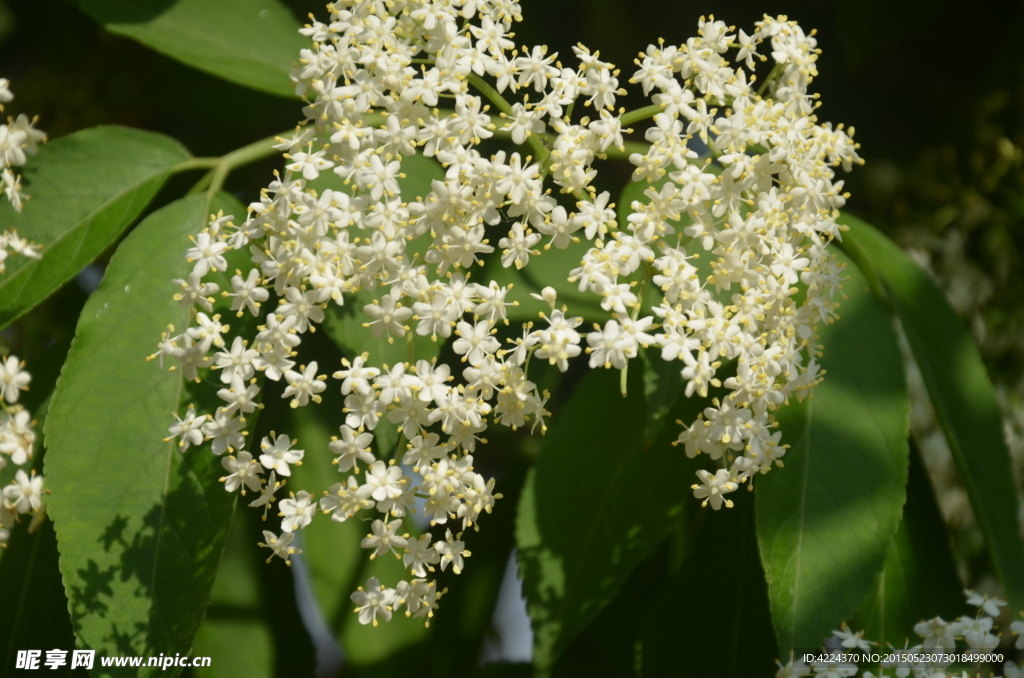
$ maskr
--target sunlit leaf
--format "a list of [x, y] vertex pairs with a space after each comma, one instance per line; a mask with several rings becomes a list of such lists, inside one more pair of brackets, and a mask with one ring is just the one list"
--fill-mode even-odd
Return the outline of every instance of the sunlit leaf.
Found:
[[791, 402], [778, 413], [783, 443], [791, 445], [784, 458], [785, 468], [775, 469], [755, 482], [758, 540], [767, 581], [776, 636], [783, 658], [794, 648], [818, 647], [841, 622], [851, 617], [874, 584], [899, 521], [907, 477], [909, 405], [900, 353], [889, 317], [856, 267], [848, 264], [840, 319], [820, 329], [825, 378], [804, 403]]
[[[187, 653], [203, 617], [231, 521], [234, 499], [218, 481], [224, 469], [206, 445], [180, 453], [175, 442], [163, 442], [173, 411], [183, 412], [191, 401], [206, 412], [213, 409], [208, 388], [185, 381], [181, 371], [165, 371], [146, 359], [170, 321], [180, 328], [187, 324], [189, 310], [175, 303], [173, 279], [183, 277], [191, 270], [180, 249], [187, 236], [203, 228], [207, 218], [205, 196], [197, 195], [174, 202], [147, 218], [118, 248], [99, 287], [84, 308], [76, 336], [53, 399], [46, 426], [46, 475], [50, 490], [49, 512], [54, 521], [61, 550], [61, 569], [79, 644], [102, 655], [146, 655]], [[239, 210], [236, 200], [218, 198], [213, 209]]]
[[937, 418], [951, 450], [978, 524], [983, 532], [994, 566], [1013, 611], [1024, 611], [1024, 554], [1017, 517], [1017, 496], [996, 396], [977, 348], [963, 323], [934, 282], [907, 254], [874, 228], [850, 215], [841, 218], [851, 229], [844, 235], [844, 248], [865, 272], [876, 290], [888, 302], [900, 321], [924, 380]]
[[0, 327], [5, 326], [40, 303], [111, 245], [142, 211], [167, 179], [171, 168], [190, 156], [176, 140], [155, 133], [120, 127], [96, 127], [56, 139], [44, 145], [24, 170], [25, 189], [32, 197], [18, 215], [5, 200], [0, 206], [0, 231], [15, 228], [21, 236], [42, 247], [40, 260], [15, 255], [5, 260], [6, 272], [0, 279]]

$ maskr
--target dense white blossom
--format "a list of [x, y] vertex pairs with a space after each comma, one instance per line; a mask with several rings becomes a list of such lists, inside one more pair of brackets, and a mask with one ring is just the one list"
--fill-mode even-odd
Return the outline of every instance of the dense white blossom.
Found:
[[[280, 139], [284, 168], [244, 215], [218, 215], [182, 249], [193, 270], [175, 298], [196, 310], [187, 329], [164, 333], [156, 356], [173, 360], [189, 380], [212, 366], [225, 384], [217, 414], [190, 413], [171, 427], [182, 448], [206, 439], [216, 452], [233, 452], [224, 489], [255, 489], [256, 466], [272, 473], [255, 504], [267, 510], [279, 483], [304, 456], [284, 433], [263, 439], [258, 462], [243, 452], [245, 416], [260, 404], [256, 373], [282, 384], [293, 408], [318, 403], [326, 388], [339, 388], [345, 405], [330, 446], [343, 477], [319, 499], [319, 509], [339, 522], [366, 511], [379, 513], [362, 545], [376, 556], [394, 552], [416, 578], [390, 589], [373, 580], [353, 596], [362, 623], [376, 623], [404, 604], [408, 615], [430, 617], [440, 595], [428, 574], [437, 565], [461, 572], [469, 555], [458, 529], [474, 528], [501, 496], [473, 464], [489, 426], [545, 428], [547, 395], [530, 379], [531, 356], [564, 371], [583, 353], [591, 368], [626, 370], [646, 346], [677, 366], [686, 396], [711, 400], [696, 421], [685, 423], [677, 441], [688, 456], [708, 455], [713, 471], [701, 471], [693, 492], [715, 509], [733, 504], [723, 496], [777, 464], [784, 453], [773, 414], [792, 397], [803, 399], [818, 380], [816, 326], [834, 320], [841, 272], [827, 246], [841, 234], [835, 218], [846, 197], [834, 171], [860, 162], [851, 130], [817, 121], [816, 39], [785, 17], [765, 17], [748, 33], [702, 18], [697, 36], [679, 46], [651, 45], [641, 54], [632, 78], [654, 105], [629, 114], [616, 105], [624, 92], [621, 71], [581, 44], [561, 58], [543, 46], [516, 47], [512, 39], [520, 7], [504, 0], [344, 0], [328, 6], [329, 23], [311, 22], [301, 32], [312, 40], [291, 74], [306, 117], [290, 139]], [[582, 256], [564, 278], [607, 313], [593, 329], [548, 287], [538, 296], [550, 308], [509, 344], [498, 335], [516, 302], [510, 286], [471, 277], [486, 257], [518, 271], [548, 251], [579, 245]], [[407, 344], [409, 361], [390, 365], [368, 353], [344, 359], [330, 386], [318, 363], [301, 361], [303, 342], [332, 306], [349, 306], [370, 336]], [[631, 124], [651, 118], [643, 151], [628, 155], [644, 190], [620, 221], [608, 194], [593, 187], [601, 160], [624, 151]], [[234, 335], [211, 311], [217, 285], [203, 279], [228, 268], [227, 258], [235, 249], [250, 254], [250, 266], [231, 276], [231, 310], [262, 322], [251, 336]], [[438, 160], [445, 172], [422, 198], [402, 198], [403, 160], [416, 153]], [[266, 544], [286, 558], [292, 535], [311, 521], [313, 501], [304, 491], [280, 502], [283, 536]], [[438, 365], [415, 355], [416, 336], [449, 343], [457, 361]], [[418, 496], [431, 526], [445, 525], [445, 540], [401, 529]], [[401, 436], [397, 449], [370, 449], [381, 420], [395, 424]], [[505, 138], [529, 150], [482, 152], [482, 141]], [[332, 172], [347, 189], [315, 191], [308, 183]], [[770, 59], [776, 67], [755, 89], [757, 61]]]

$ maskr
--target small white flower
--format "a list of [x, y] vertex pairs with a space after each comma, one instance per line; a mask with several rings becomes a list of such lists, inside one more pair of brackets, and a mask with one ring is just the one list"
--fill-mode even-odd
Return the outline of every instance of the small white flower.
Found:
[[175, 424], [169, 427], [170, 437], [164, 439], [164, 442], [169, 442], [175, 438], [180, 437], [178, 444], [179, 451], [184, 452], [191, 446], [201, 445], [204, 439], [202, 428], [209, 415], [197, 415], [194, 406], [190, 405], [183, 420], [174, 412]]
[[39, 511], [42, 507], [44, 478], [40, 475], [36, 475], [33, 470], [31, 475], [27, 474], [22, 470], [18, 470], [11, 484], [3, 488], [2, 495], [4, 501], [10, 509], [19, 514], [25, 514]]
[[709, 502], [714, 510], [719, 510], [724, 502], [730, 509], [733, 505], [732, 501], [724, 499], [724, 495], [738, 489], [737, 483], [733, 482], [728, 469], [719, 469], [713, 476], [705, 470], [701, 469], [696, 472], [702, 484], [693, 484], [694, 496], [699, 499], [705, 499], [701, 506], [706, 506]]
[[470, 551], [466, 550], [464, 542], [460, 540], [461, 533], [454, 538], [450, 530], [446, 530], [446, 539], [435, 543], [434, 548], [440, 557], [440, 566], [443, 572], [450, 563], [455, 574], [460, 574], [465, 565], [464, 558], [471, 555]]
[[262, 453], [260, 457], [260, 462], [265, 469], [274, 471], [283, 476], [287, 477], [291, 475], [290, 464], [300, 465], [304, 455], [304, 450], [292, 450], [291, 448], [294, 443], [287, 434], [277, 436], [272, 432], [269, 437], [264, 437], [260, 445]]
[[1007, 605], [1006, 601], [993, 597], [978, 593], [972, 590], [965, 590], [964, 592], [967, 598], [967, 604], [978, 607], [988, 615], [992, 617], [998, 617], [1000, 614], [1000, 608]]
[[398, 556], [396, 549], [404, 549], [408, 544], [408, 534], [398, 535], [397, 531], [401, 526], [401, 520], [395, 520], [387, 523], [378, 519], [371, 524], [371, 533], [362, 540], [361, 547], [374, 550], [371, 558], [390, 552]]
[[17, 403], [21, 391], [27, 391], [32, 377], [24, 368], [24, 363], [19, 361], [16, 356], [11, 355], [0, 363], [0, 390], [4, 399], [9, 403]]
[[280, 500], [278, 505], [280, 511], [279, 516], [285, 518], [282, 522], [282, 530], [286, 532], [292, 532], [298, 529], [302, 529], [310, 524], [316, 510], [317, 504], [306, 491], [301, 491], [288, 498]]
[[351, 596], [351, 601], [357, 605], [356, 610], [360, 623], [365, 625], [370, 624], [374, 626], [378, 625], [377, 617], [380, 616], [385, 622], [390, 621], [392, 614], [392, 607], [396, 602], [395, 590], [384, 587], [376, 577], [370, 577], [367, 582], [365, 589], [361, 586]]
[[281, 558], [285, 561], [287, 565], [291, 565], [291, 556], [297, 554], [302, 553], [302, 550], [292, 546], [295, 536], [295, 532], [283, 532], [279, 538], [276, 534], [270, 531], [263, 531], [265, 542], [258, 543], [260, 547], [271, 548], [272, 554], [267, 560], [268, 564], [276, 556]]

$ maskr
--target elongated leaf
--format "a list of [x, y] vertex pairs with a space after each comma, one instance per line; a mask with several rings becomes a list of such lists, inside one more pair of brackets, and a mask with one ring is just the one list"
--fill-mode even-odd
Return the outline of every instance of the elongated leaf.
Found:
[[650, 604], [642, 626], [642, 675], [665, 676], [676, 673], [682, 656], [689, 671], [694, 674], [727, 678], [773, 675], [774, 661], [778, 655], [772, 631], [767, 588], [759, 557], [754, 524], [754, 502], [740, 500], [733, 508], [702, 516], [703, 523], [696, 533], [690, 554], [678, 572], [664, 583], [664, 590], [680, 592], [677, 605]]
[[[53, 398], [46, 427], [47, 446], [46, 473], [52, 493], [49, 506], [60, 544], [62, 572], [78, 643], [104, 654], [143, 655], [186, 653], [202, 619], [231, 521], [234, 499], [217, 481], [223, 469], [206, 445], [179, 454], [175, 442], [164, 442], [172, 411], [182, 412], [190, 401], [211, 412], [210, 391], [185, 382], [181, 371], [163, 371], [145, 358], [169, 322], [183, 328], [189, 311], [173, 301], [173, 279], [184, 277], [191, 268], [182, 255], [187, 235], [200, 230], [206, 221], [206, 196], [196, 195], [171, 204], [150, 216], [124, 241], [112, 259], [104, 279], [83, 310], [77, 334]], [[238, 210], [237, 201], [217, 199], [214, 209]]]
[[159, 134], [120, 127], [97, 127], [59, 138], [41, 147], [37, 156], [24, 168], [26, 190], [32, 197], [19, 215], [5, 201], [0, 207], [0, 232], [14, 227], [21, 236], [42, 247], [40, 260], [19, 256], [9, 257], [6, 262], [6, 272], [0, 279], [0, 327], [5, 326], [41, 302], [108, 247], [140, 213], [164, 183], [171, 167], [189, 157], [188, 152], [173, 139]]
[[846, 299], [840, 308], [841, 319], [822, 329], [824, 380], [803, 403], [792, 402], [778, 413], [783, 442], [791, 446], [784, 458], [785, 468], [775, 470], [758, 480], [756, 495], [758, 541], [768, 585], [774, 628], [783, 658], [795, 647], [818, 647], [835, 627], [851, 616], [874, 585], [900, 517], [907, 475], [909, 408], [900, 354], [888, 315], [870, 291], [864, 278], [853, 265], [847, 266]]
[[[628, 398], [620, 398], [618, 370], [591, 370], [552, 425], [520, 501], [516, 532], [520, 568], [535, 634], [534, 660], [541, 674], [548, 672], [569, 642], [614, 598], [635, 566], [666, 536], [683, 503], [692, 497], [687, 487], [693, 475], [694, 464], [670, 444], [677, 432], [666, 425], [654, 445], [646, 446], [642, 438], [647, 424], [642, 365], [629, 370]], [[702, 402], [683, 398], [683, 410], [674, 410], [678, 418], [691, 421]]]
[[962, 589], [950, 547], [950, 537], [938, 507], [925, 469], [915, 449], [910, 458], [907, 498], [901, 523], [889, 549], [884, 568], [879, 575], [875, 588], [862, 605], [852, 625], [856, 630], [864, 630], [864, 637], [877, 642], [884, 648], [888, 645], [902, 649], [907, 639], [917, 639], [912, 627], [921, 620], [940, 616], [948, 621], [960, 614], [964, 606]]
[[301, 25], [288, 9], [276, 0], [85, 0], [77, 0], [81, 9], [112, 32], [126, 36], [185, 64], [235, 83], [282, 97], [296, 97], [288, 75], [303, 48], [311, 47], [311, 41], [297, 32]]
[[1006, 596], [1014, 613], [1024, 610], [1024, 555], [1017, 518], [1017, 498], [997, 400], [980, 355], [967, 330], [938, 287], [902, 250], [871, 226], [845, 214], [842, 220], [851, 228], [844, 238], [844, 248], [869, 276], [899, 318], [925, 382], [937, 417], [951, 449], [978, 523], [982, 530], [994, 565], [1002, 581]]

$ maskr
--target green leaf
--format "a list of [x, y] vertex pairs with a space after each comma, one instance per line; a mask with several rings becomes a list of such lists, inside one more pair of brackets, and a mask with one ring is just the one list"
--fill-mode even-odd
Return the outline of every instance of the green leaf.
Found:
[[863, 631], [865, 637], [877, 642], [882, 649], [888, 645], [902, 649], [907, 639], [916, 639], [913, 627], [917, 622], [939, 616], [949, 621], [962, 613], [964, 606], [962, 589], [952, 554], [950, 537], [940, 512], [928, 476], [916, 450], [910, 458], [907, 500], [899, 528], [889, 548], [884, 568], [878, 577], [875, 588], [861, 606], [851, 627]]
[[[671, 409], [684, 391], [685, 383], [681, 375], [681, 369], [678, 362], [661, 360], [659, 348], [643, 349], [644, 388], [647, 405], [647, 420], [645, 434], [645, 440], [650, 443], [656, 439]], [[639, 366], [634, 365], [633, 369]]]
[[18, 215], [6, 201], [0, 207], [0, 232], [12, 228], [31, 242], [42, 246], [40, 260], [15, 255], [6, 260], [6, 272], [0, 279], [0, 327], [6, 326], [44, 300], [112, 244], [153, 198], [169, 175], [171, 168], [190, 157], [186, 149], [169, 137], [149, 132], [120, 127], [96, 127], [59, 138], [43, 146], [24, 170], [26, 190], [32, 197]]
[[[642, 368], [629, 371], [628, 398], [620, 398], [618, 370], [590, 370], [553, 423], [520, 500], [516, 532], [520, 569], [535, 634], [534, 661], [541, 675], [548, 673], [563, 650], [618, 592], [637, 564], [665, 537], [690, 494], [679, 481], [693, 476], [693, 463], [670, 444], [678, 432], [666, 426], [653, 446], [645, 446], [643, 439], [647, 421]], [[687, 412], [677, 411], [681, 419], [692, 420], [703, 401], [682, 399]]]
[[[212, 389], [185, 382], [181, 371], [165, 371], [145, 359], [168, 324], [186, 327], [189, 311], [173, 300], [173, 279], [185, 277], [191, 268], [182, 255], [188, 236], [206, 225], [206, 196], [196, 195], [179, 200], [150, 215], [120, 246], [109, 264], [103, 281], [86, 305], [52, 402], [46, 427], [49, 510], [57, 531], [64, 582], [78, 643], [103, 655], [145, 655], [187, 653], [204, 614], [231, 521], [234, 499], [218, 482], [223, 467], [206, 445], [179, 454], [175, 442], [163, 442], [173, 411], [181, 412], [192, 401], [203, 411], [213, 411]], [[238, 210], [237, 200], [218, 197], [213, 209]]]
[[820, 340], [824, 352], [821, 363], [827, 372], [823, 381], [803, 403], [792, 402], [778, 413], [783, 442], [791, 446], [784, 458], [785, 466], [758, 479], [756, 490], [757, 528], [761, 556], [768, 584], [774, 628], [783, 658], [795, 647], [818, 647], [829, 633], [852, 615], [874, 584], [899, 521], [907, 476], [909, 408], [901, 357], [889, 317], [855, 266], [848, 266], [840, 320], [822, 328]]
[[888, 302], [899, 319], [928, 390], [936, 416], [944, 432], [994, 564], [1013, 612], [1024, 611], [1024, 555], [1017, 518], [1017, 496], [996, 396], [978, 350], [963, 323], [931, 278], [898, 247], [876, 229], [848, 214], [840, 220], [851, 228], [844, 236], [844, 248], [874, 282], [874, 287]]
[[312, 48], [311, 40], [298, 33], [300, 24], [289, 10], [276, 0], [85, 0], [77, 0], [78, 7], [113, 33], [123, 35], [190, 66], [235, 83], [282, 97], [296, 98], [289, 74], [302, 48]]
[[677, 673], [681, 656], [690, 674], [720, 678], [774, 675], [774, 662], [778, 654], [772, 630], [767, 588], [759, 557], [754, 522], [754, 502], [741, 496], [732, 509], [704, 513], [703, 523], [694, 536], [691, 552], [678, 572], [662, 584], [664, 590], [681, 592], [678, 605], [653, 604], [649, 607], [642, 626], [642, 660], [643, 676], [665, 676]]

